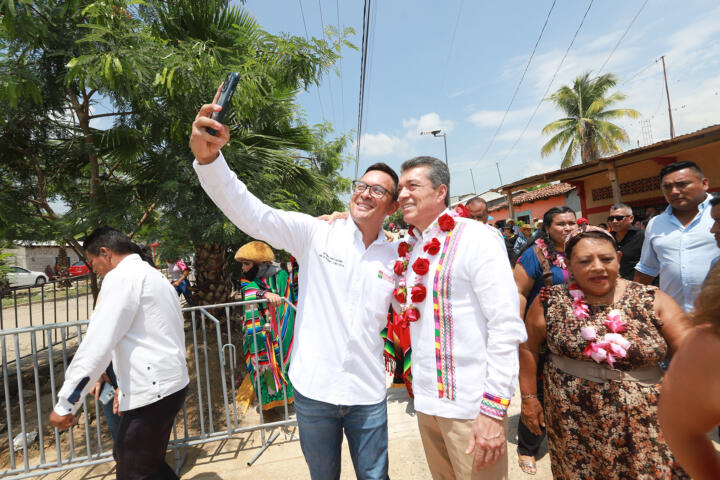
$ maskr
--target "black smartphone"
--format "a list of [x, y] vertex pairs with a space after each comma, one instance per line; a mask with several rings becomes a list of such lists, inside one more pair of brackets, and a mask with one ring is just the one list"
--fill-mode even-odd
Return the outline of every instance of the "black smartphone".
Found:
[[[213, 112], [210, 118], [219, 122], [222, 123], [224, 117], [240, 78], [240, 74], [236, 72], [230, 72], [223, 83], [217, 103], [223, 108], [218, 112]], [[216, 135], [217, 131], [210, 127], [206, 127], [206, 130], [212, 135]]]

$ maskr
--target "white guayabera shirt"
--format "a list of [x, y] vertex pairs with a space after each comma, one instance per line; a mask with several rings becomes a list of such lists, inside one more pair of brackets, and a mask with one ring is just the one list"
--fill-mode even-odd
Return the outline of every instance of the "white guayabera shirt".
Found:
[[[416, 305], [420, 312], [420, 319], [410, 324], [412, 347], [411, 363], [416, 410], [429, 415], [458, 419], [474, 419], [480, 412], [484, 393], [510, 400], [516, 387], [519, 369], [518, 346], [527, 339], [525, 326], [519, 315], [519, 298], [503, 241], [494, 228], [472, 220], [457, 217], [452, 242], [445, 242], [446, 236], [431, 225], [423, 233], [413, 232], [417, 239], [409, 260], [410, 267], [420, 257], [429, 258], [429, 270], [424, 279], [428, 294], [423, 301]], [[439, 253], [428, 257], [422, 249], [436, 235], [442, 246]], [[411, 273], [408, 289], [415, 283]], [[446, 209], [440, 216], [451, 213]]]
[[221, 153], [211, 164], [201, 165], [195, 160], [194, 167], [205, 191], [226, 216], [246, 234], [292, 254], [299, 263], [299, 292], [293, 353], [291, 357], [289, 375], [294, 388], [307, 398], [338, 405], [371, 405], [385, 400], [386, 392], [383, 352], [384, 342], [380, 334], [385, 327], [394, 284], [391, 266], [397, 254], [395, 245], [387, 242], [381, 229], [376, 239], [366, 250], [360, 231], [351, 218], [329, 224], [302, 213], [283, 211], [269, 207], [256, 198], [228, 167]]

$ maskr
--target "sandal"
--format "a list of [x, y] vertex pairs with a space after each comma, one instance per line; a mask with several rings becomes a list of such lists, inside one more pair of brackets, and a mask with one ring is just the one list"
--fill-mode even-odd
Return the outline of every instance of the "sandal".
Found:
[[536, 465], [534, 460], [524, 460], [518, 457], [518, 463], [521, 470], [525, 473], [529, 475], [536, 475], [537, 471]]

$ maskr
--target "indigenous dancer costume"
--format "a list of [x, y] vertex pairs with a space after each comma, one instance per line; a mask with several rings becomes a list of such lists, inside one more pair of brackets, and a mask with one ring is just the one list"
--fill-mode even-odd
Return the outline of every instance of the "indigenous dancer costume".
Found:
[[[244, 306], [243, 343], [243, 351], [254, 390], [260, 392], [259, 396], [264, 410], [283, 405], [285, 396], [290, 404], [293, 400], [293, 387], [288, 378], [289, 358], [292, 352], [295, 311], [286, 301], [276, 308], [272, 307], [266, 302]], [[264, 298], [270, 292], [288, 299], [295, 305], [297, 301], [296, 289], [289, 273], [269, 263], [275, 258], [270, 247], [258, 241], [245, 244], [235, 255], [237, 261], [251, 261], [256, 264], [242, 276], [241, 287], [244, 301], [250, 301]], [[292, 273], [296, 279], [297, 264], [293, 264]]]

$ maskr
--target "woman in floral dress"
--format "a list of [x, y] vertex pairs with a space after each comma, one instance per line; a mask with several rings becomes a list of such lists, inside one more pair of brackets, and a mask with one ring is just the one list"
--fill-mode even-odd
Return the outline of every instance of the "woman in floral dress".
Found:
[[678, 479], [689, 478], [675, 461], [659, 429], [657, 410], [661, 373], [658, 363], [678, 345], [690, 327], [680, 307], [669, 297], [654, 287], [623, 280], [618, 275], [620, 255], [614, 240], [608, 233], [595, 227], [583, 227], [569, 235], [565, 248], [569, 269], [575, 284], [552, 286], [534, 302], [527, 315], [528, 341], [521, 346], [520, 385], [523, 399], [531, 404], [537, 394], [536, 381], [538, 352], [542, 343], [547, 342], [548, 358], [544, 367], [544, 410], [538, 403], [524, 412], [527, 426], [538, 434], [542, 425], [546, 425], [553, 476], [560, 479]]

